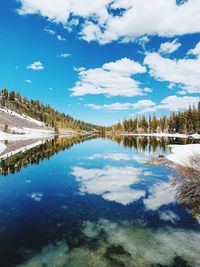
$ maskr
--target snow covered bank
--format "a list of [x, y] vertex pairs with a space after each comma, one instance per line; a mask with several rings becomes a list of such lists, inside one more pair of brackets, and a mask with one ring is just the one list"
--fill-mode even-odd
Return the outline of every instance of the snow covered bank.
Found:
[[[182, 166], [189, 167], [191, 167], [191, 160], [195, 159], [195, 158], [199, 157], [199, 161], [200, 159], [200, 144], [189, 144], [185, 145], [172, 145], [168, 146], [172, 149], [172, 153], [167, 156], [167, 159], [173, 162]], [[200, 162], [198, 164], [198, 161], [195, 165], [196, 167], [200, 169]]]
[[12, 130], [14, 130], [18, 133], [16, 134], [11, 134], [0, 131], [0, 141], [6, 140], [10, 141], [23, 140], [29, 139], [42, 138], [49, 137], [55, 135], [55, 132], [52, 130], [35, 129], [29, 128], [24, 128], [20, 129], [16, 128], [12, 128]]
[[[14, 134], [8, 133], [7, 133], [0, 131], [0, 141], [4, 141], [6, 140], [10, 141], [23, 140], [31, 139], [42, 138], [51, 137], [55, 135], [55, 131], [50, 129], [39, 129], [23, 127], [24, 128], [13, 127], [11, 128], [10, 128]], [[61, 130], [59, 133], [59, 135], [64, 135], [64, 136], [68, 135], [72, 135], [76, 132], [72, 130]]]
[[[17, 131], [17, 134], [11, 134], [5, 133], [0, 131], [0, 159], [4, 159], [9, 157], [15, 154], [20, 152], [24, 152], [34, 147], [44, 143], [46, 140], [54, 138], [56, 135], [54, 131], [52, 130], [33, 129], [29, 128], [23, 128], [21, 129], [19, 128], [11, 129]], [[67, 137], [72, 136], [76, 133], [74, 131], [66, 130], [65, 131], [61, 131], [61, 133], [59, 133], [59, 136], [63, 136]], [[3, 144], [2, 140], [3, 141], [8, 141], [8, 145]]]
[[23, 119], [38, 125], [39, 126], [44, 126], [44, 123], [38, 120], [32, 118], [24, 114], [20, 114], [11, 110], [7, 108], [0, 108], [0, 110], [10, 115], [17, 117], [21, 119]]
[[200, 139], [200, 134], [195, 133], [195, 134], [189, 136], [195, 139]]
[[125, 133], [120, 135], [127, 136], [147, 136], [162, 137], [167, 137], [182, 138], [187, 138], [191, 137], [195, 139], [200, 139], [200, 134], [196, 134], [190, 135], [175, 133], [174, 134], [166, 133], [140, 133], [136, 134], [138, 133]]
[[4, 145], [4, 144], [0, 142], [0, 154], [4, 152], [3, 151], [6, 149], [6, 145]]

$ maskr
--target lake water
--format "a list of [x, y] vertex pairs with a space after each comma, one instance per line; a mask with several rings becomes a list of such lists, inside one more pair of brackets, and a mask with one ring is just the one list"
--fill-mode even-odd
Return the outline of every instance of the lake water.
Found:
[[[161, 166], [146, 164], [152, 157], [170, 152], [166, 145], [173, 143], [187, 143], [189, 140], [180, 140], [132, 137], [120, 138], [89, 138], [85, 141], [80, 138], [59, 138], [49, 141], [44, 144], [25, 153], [17, 155], [2, 163], [0, 182], [0, 267], [7, 267], [17, 266], [24, 267], [102, 267], [106, 266], [123, 267], [179, 267], [200, 266], [200, 237], [199, 196], [188, 197], [186, 190], [181, 196], [182, 182], [174, 170]], [[189, 197], [186, 205], [181, 205], [178, 200]]]

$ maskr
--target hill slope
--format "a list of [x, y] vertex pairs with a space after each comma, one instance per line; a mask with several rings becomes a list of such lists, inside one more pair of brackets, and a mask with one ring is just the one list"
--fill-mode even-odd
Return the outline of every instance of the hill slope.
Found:
[[23, 115], [13, 111], [6, 108], [0, 108], [0, 126], [2, 129], [3, 131], [3, 126], [5, 127], [6, 123], [7, 124], [9, 128], [13, 127], [24, 128], [22, 127], [41, 129], [44, 124], [43, 122], [36, 120], [28, 116]]
[[49, 105], [45, 105], [40, 102], [36, 100], [30, 100], [25, 97], [21, 97], [20, 93], [16, 93], [13, 91], [9, 92], [5, 89], [0, 91], [0, 121], [1, 127], [7, 125], [11, 127], [20, 127], [39, 128], [43, 127], [54, 128], [55, 131], [58, 131], [58, 129], [72, 129], [78, 131], [90, 131], [94, 130], [99, 131], [103, 130], [103, 127], [95, 125], [78, 120], [75, 119], [70, 116], [60, 112], [54, 109]]

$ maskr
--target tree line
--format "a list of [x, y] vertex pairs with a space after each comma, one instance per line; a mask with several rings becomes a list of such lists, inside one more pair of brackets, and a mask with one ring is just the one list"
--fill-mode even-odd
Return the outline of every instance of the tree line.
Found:
[[155, 115], [149, 115], [148, 118], [144, 116], [127, 119], [112, 126], [108, 130], [116, 132], [140, 133], [160, 133], [158, 132], [167, 133], [176, 133], [189, 134], [200, 133], [200, 101], [197, 105], [190, 106], [187, 110], [181, 112], [180, 110], [178, 113], [173, 112], [167, 117], [165, 113], [159, 118]]

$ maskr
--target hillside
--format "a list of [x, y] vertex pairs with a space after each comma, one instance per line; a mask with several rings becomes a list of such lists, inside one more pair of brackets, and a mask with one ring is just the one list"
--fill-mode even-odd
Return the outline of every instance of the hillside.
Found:
[[31, 118], [31, 117], [23, 115], [13, 111], [6, 108], [0, 108], [0, 128], [2, 131], [5, 130], [5, 125], [8, 125], [8, 129], [15, 128], [15, 127], [19, 128], [23, 128], [23, 127], [39, 129], [43, 127], [44, 125], [44, 123]]
[[55, 134], [59, 134], [71, 137], [78, 133], [85, 134], [92, 131], [99, 132], [103, 130], [103, 127], [98, 126], [74, 119], [70, 116], [53, 109], [50, 105], [45, 105], [37, 101], [28, 99], [13, 91], [9, 92], [5, 89], [0, 91], [0, 160], [3, 157], [8, 157], [30, 149], [41, 144], [46, 140], [54, 138]]
[[78, 131], [94, 131], [92, 130], [100, 131], [103, 129], [102, 127], [81, 121], [75, 119], [70, 116], [60, 112], [54, 109], [49, 105], [45, 105], [37, 100], [29, 100], [28, 98], [20, 96], [20, 93], [16, 93], [13, 91], [9, 92], [5, 89], [0, 91], [0, 130], [8, 130], [4, 128], [14, 127], [23, 128], [23, 127], [32, 128], [38, 129], [47, 127], [55, 130], [56, 131], [70, 129]]

